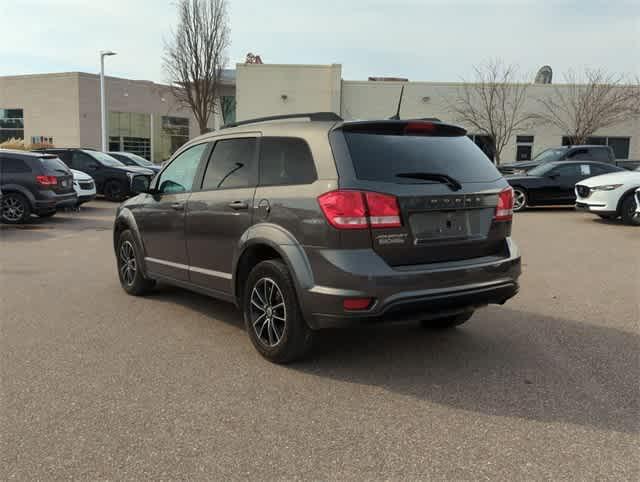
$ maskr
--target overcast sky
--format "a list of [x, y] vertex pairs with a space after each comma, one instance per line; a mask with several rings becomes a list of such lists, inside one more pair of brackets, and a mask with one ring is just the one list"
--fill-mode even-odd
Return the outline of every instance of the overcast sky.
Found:
[[[471, 66], [490, 58], [501, 58], [533, 76], [540, 65], [551, 64], [556, 78], [570, 68], [600, 67], [619, 73], [640, 74], [640, 0], [283, 0], [228, 0], [232, 38], [229, 56], [231, 67], [244, 59], [246, 52], [259, 53], [265, 63], [342, 63], [345, 80], [365, 79], [370, 75], [407, 77], [412, 80], [435, 81], [454, 81], [469, 77]], [[117, 50], [118, 56], [107, 59], [108, 73], [129, 78], [166, 81], [161, 65], [163, 42], [176, 22], [175, 3], [171, 0], [1, 0], [0, 75], [70, 71], [98, 72], [98, 50], [105, 49]]]

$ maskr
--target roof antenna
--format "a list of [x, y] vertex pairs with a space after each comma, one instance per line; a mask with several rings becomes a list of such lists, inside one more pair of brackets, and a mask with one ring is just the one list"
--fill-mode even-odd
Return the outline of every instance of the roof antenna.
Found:
[[404, 91], [405, 85], [402, 85], [400, 96], [398, 103], [397, 111], [395, 115], [389, 118], [389, 120], [400, 120], [400, 111], [403, 98]]

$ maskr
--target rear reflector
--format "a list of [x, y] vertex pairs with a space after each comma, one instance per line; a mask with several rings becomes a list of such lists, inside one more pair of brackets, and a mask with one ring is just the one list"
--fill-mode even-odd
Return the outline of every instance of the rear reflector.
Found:
[[372, 298], [348, 298], [343, 301], [343, 306], [345, 310], [351, 310], [349, 311], [358, 310], [366, 310], [371, 306], [372, 302]]
[[386, 194], [346, 190], [338, 190], [323, 194], [318, 199], [319, 204], [328, 222], [337, 229], [393, 228], [401, 226], [400, 210], [395, 196]]
[[514, 196], [512, 187], [508, 187], [501, 191], [498, 198], [498, 202], [495, 213], [494, 220], [497, 221], [511, 221], [513, 216]]
[[36, 181], [39, 185], [44, 186], [53, 186], [57, 185], [58, 181], [56, 176], [39, 175], [37, 176], [36, 177]]

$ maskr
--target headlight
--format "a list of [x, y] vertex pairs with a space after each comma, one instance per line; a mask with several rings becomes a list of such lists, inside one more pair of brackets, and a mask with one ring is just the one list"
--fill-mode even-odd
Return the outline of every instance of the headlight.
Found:
[[605, 185], [593, 187], [591, 187], [592, 192], [593, 191], [612, 191], [622, 186], [622, 184], [612, 184], [610, 185]]

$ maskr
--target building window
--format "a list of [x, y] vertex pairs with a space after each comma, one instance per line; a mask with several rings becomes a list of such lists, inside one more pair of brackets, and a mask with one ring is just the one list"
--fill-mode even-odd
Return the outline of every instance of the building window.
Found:
[[11, 139], [17, 139], [24, 140], [24, 120], [23, 109], [13, 108], [0, 108], [0, 142], [4, 142]]
[[236, 122], [236, 100], [235, 96], [221, 96], [221, 108], [222, 112], [223, 124], [225, 125]]
[[161, 120], [162, 134], [168, 141], [169, 146], [168, 147], [169, 152], [167, 154], [170, 156], [189, 140], [189, 119], [185, 118], [169, 116], [163, 116]]
[[517, 149], [516, 154], [516, 161], [527, 161], [531, 160], [534, 140], [534, 136], [530, 135], [518, 135], [516, 138]]
[[[593, 145], [608, 145], [613, 149], [616, 159], [629, 159], [630, 137], [613, 137], [595, 136], [587, 138], [586, 144]], [[563, 136], [562, 141], [562, 145], [565, 146], [571, 145], [571, 138], [568, 136]]]

